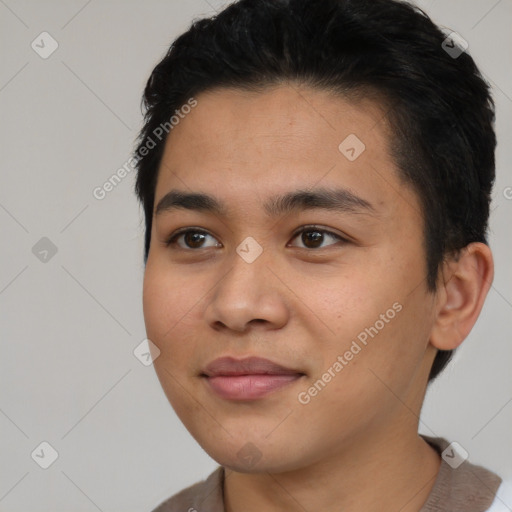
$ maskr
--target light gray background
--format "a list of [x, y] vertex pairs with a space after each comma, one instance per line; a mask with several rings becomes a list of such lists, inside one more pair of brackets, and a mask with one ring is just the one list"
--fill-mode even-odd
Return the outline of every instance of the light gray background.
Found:
[[[188, 27], [193, 18], [211, 14], [227, 2], [207, 0], [93, 1], [0, 0], [1, 33], [0, 106], [1, 173], [0, 214], [2, 256], [0, 270], [1, 351], [0, 366], [0, 425], [1, 433], [0, 512], [149, 511], [168, 496], [208, 475], [218, 465], [204, 453], [181, 424], [168, 403], [151, 366], [145, 367], [132, 352], [145, 337], [141, 297], [143, 270], [143, 218], [133, 194], [133, 172], [101, 201], [93, 198], [92, 189], [102, 185], [128, 158], [141, 123], [140, 98], [149, 74], [174, 38]], [[512, 246], [510, 232], [512, 212], [512, 174], [512, 78], [510, 65], [512, 0], [426, 0], [419, 3], [435, 21], [460, 33], [469, 43], [469, 50], [492, 85], [497, 106], [497, 179], [492, 207], [490, 243], [495, 255], [496, 277], [479, 321], [450, 366], [429, 391], [422, 415], [422, 432], [458, 441], [469, 453], [471, 461], [481, 463], [508, 479], [512, 478], [512, 337]], [[42, 59], [30, 46], [42, 31], [48, 31], [60, 46], [48, 59]], [[58, 459], [45, 471], [30, 456], [43, 440], [58, 450]], [[49, 238], [59, 251], [45, 263], [36, 258], [31, 249], [43, 237]]]

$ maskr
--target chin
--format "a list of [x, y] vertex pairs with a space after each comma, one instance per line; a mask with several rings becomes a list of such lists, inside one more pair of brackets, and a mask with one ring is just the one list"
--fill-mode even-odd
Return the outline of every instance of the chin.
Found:
[[206, 452], [213, 459], [219, 464], [233, 471], [241, 473], [262, 473], [267, 472], [276, 473], [280, 473], [300, 468], [301, 466], [300, 462], [295, 459], [288, 459], [286, 455], [295, 452], [283, 446], [279, 447], [273, 446], [266, 440], [261, 441], [244, 439], [231, 439], [221, 442], [214, 440], [203, 442], [196, 438], [201, 446]]

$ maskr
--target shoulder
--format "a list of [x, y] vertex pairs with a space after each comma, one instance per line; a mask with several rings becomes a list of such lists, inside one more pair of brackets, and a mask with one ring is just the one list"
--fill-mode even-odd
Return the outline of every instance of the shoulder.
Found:
[[437, 450], [442, 459], [441, 465], [431, 493], [421, 512], [464, 510], [466, 512], [510, 512], [510, 499], [507, 494], [508, 490], [507, 486], [498, 475], [486, 468], [470, 463], [467, 459], [467, 452], [457, 443], [450, 443], [442, 438], [433, 438], [421, 436]]
[[223, 488], [224, 468], [220, 466], [215, 470], [204, 480], [196, 483], [182, 490], [168, 499], [151, 512], [196, 512], [200, 511], [209, 512], [224, 512], [223, 499]]

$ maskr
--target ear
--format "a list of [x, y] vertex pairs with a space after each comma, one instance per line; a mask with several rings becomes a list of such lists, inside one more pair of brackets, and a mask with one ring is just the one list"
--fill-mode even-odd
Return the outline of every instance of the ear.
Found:
[[491, 250], [486, 244], [475, 242], [462, 249], [457, 257], [444, 262], [439, 282], [436, 297], [436, 315], [429, 342], [439, 350], [451, 350], [457, 348], [468, 335], [476, 322], [494, 277], [494, 265]]

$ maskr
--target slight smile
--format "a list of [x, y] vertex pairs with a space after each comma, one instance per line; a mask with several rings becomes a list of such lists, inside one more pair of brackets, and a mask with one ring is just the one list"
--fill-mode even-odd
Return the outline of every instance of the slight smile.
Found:
[[245, 401], [259, 399], [300, 379], [306, 374], [301, 371], [284, 367], [267, 359], [252, 357], [241, 359], [236, 359], [232, 357], [223, 357], [215, 360], [207, 366], [200, 376], [205, 379], [210, 389], [222, 399]]

